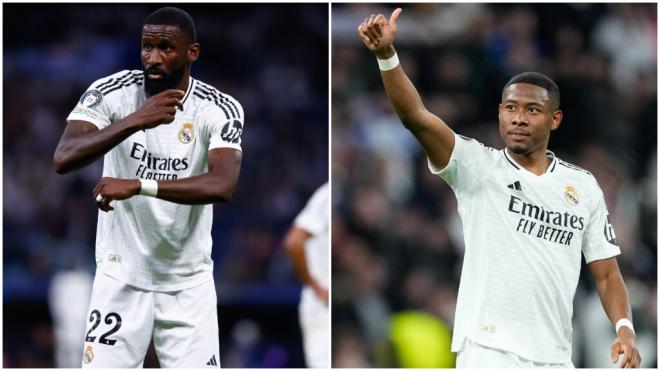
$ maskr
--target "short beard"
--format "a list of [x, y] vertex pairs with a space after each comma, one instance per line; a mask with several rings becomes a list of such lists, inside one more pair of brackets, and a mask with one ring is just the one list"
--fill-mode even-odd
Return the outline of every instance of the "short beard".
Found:
[[168, 74], [163, 75], [163, 79], [156, 81], [148, 79], [146, 70], [143, 69], [144, 73], [144, 88], [148, 96], [153, 96], [163, 91], [170, 89], [176, 89], [183, 77], [185, 70], [185, 64], [180, 68], [175, 70]]
[[509, 147], [509, 150], [515, 154], [520, 155], [526, 154], [527, 153], [527, 149], [522, 147], [516, 146], [513, 146]]

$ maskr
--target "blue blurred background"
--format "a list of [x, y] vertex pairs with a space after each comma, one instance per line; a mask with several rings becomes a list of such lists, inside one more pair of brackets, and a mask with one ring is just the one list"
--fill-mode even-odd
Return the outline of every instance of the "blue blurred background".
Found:
[[[297, 315], [299, 287], [280, 240], [313, 191], [328, 179], [328, 4], [184, 4], [179, 7], [190, 13], [195, 21], [202, 53], [192, 68], [193, 76], [235, 97], [244, 107], [246, 118], [243, 139], [243, 164], [237, 190], [230, 204], [215, 205], [213, 240], [223, 367], [304, 367]], [[3, 367], [55, 367], [56, 349], [64, 342], [75, 342], [79, 337], [67, 340], [66, 325], [58, 330], [54, 316], [73, 317], [81, 306], [85, 317], [90, 274], [94, 273], [94, 247], [97, 211], [90, 193], [101, 176], [102, 160], [82, 170], [61, 177], [52, 170], [51, 157], [66, 124], [65, 119], [92, 81], [124, 69], [142, 69], [139, 58], [141, 26], [147, 15], [163, 5], [157, 4], [3, 4], [4, 51], [3, 68], [3, 188], [3, 344]], [[158, 366], [153, 351], [149, 352], [145, 366]]]
[[[602, 187], [622, 252], [618, 259], [630, 296], [643, 367], [657, 367], [657, 4], [449, 4], [404, 4], [395, 45], [404, 68], [420, 92], [428, 109], [444, 119], [455, 131], [496, 148], [503, 148], [498, 134], [497, 109], [503, 85], [516, 73], [531, 70], [546, 73], [558, 83], [562, 96], [563, 124], [551, 135], [550, 148], [561, 158], [591, 171]], [[376, 60], [356, 35], [356, 27], [371, 14], [382, 13], [389, 17], [395, 5], [355, 4], [332, 5], [332, 164], [333, 228], [332, 233], [333, 367], [453, 367], [454, 355], [448, 352], [463, 254], [463, 238], [454, 195], [443, 181], [429, 173], [422, 149], [395, 116], [382, 85]], [[578, 367], [613, 367], [608, 355], [615, 333], [602, 308], [588, 269], [584, 265], [574, 304], [574, 364]]]

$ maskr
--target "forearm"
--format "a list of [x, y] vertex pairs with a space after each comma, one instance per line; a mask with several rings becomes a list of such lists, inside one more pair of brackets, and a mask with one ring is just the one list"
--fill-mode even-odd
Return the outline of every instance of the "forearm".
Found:
[[229, 177], [211, 173], [208, 173], [200, 175], [181, 179], [171, 180], [162, 180], [158, 181], [158, 189], [157, 198], [181, 204], [195, 205], [196, 204], [205, 204], [230, 201], [234, 193], [236, 182], [230, 179], [239, 177]]
[[[421, 129], [425, 121], [424, 116], [428, 113], [417, 90], [405, 73], [401, 65], [389, 71], [381, 71], [381, 77], [387, 94], [397, 115], [405, 126], [411, 130]], [[377, 59], [387, 59], [391, 57], [396, 53], [393, 45], [383, 51], [376, 53]]]
[[91, 163], [106, 153], [138, 130], [129, 118], [119, 121], [100, 130], [91, 131], [80, 135], [62, 138], [55, 152], [53, 160], [55, 170], [61, 174], [70, 172], [81, 168]]
[[601, 279], [596, 282], [596, 287], [604, 309], [610, 321], [614, 325], [620, 318], [627, 318], [632, 320], [632, 315], [626, 288], [620, 272], [617, 269], [615, 272], [611, 272]]

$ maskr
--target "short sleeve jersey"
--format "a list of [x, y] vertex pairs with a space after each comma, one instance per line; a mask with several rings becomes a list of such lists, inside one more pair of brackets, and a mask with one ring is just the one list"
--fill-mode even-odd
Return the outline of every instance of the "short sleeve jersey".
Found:
[[512, 352], [526, 359], [547, 363], [565, 363], [570, 361], [572, 345], [572, 304], [579, 277], [582, 253], [587, 263], [620, 254], [608, 214], [603, 194], [595, 179], [589, 172], [559, 159], [547, 151], [552, 160], [545, 174], [537, 176], [520, 165], [504, 150], [489, 148], [473, 139], [455, 135], [455, 146], [447, 166], [440, 171], [429, 162], [430, 171], [444, 179], [452, 189], [458, 201], [458, 212], [462, 220], [465, 243], [465, 253], [456, 311], [452, 351], [460, 351], [465, 338], [485, 346]]
[[[329, 206], [329, 185], [326, 183], [316, 190], [304, 208], [299, 214], [294, 221], [295, 226], [308, 232], [311, 236], [307, 239], [305, 247], [305, 254], [310, 275], [322, 286], [327, 288], [329, 284]], [[312, 302], [319, 302], [315, 304], [326, 306], [316, 297], [311, 288], [304, 288], [302, 293], [301, 306], [313, 306]]]
[[[127, 200], [113, 202], [114, 212], [99, 212], [96, 241], [97, 270], [130, 285], [153, 291], [173, 291], [192, 287], [211, 279], [213, 266], [211, 255], [212, 242], [211, 231], [213, 212], [213, 205], [184, 205], [145, 196], [135, 196]], [[172, 123], [136, 132], [104, 155], [103, 176], [130, 179], [174, 180], [200, 175], [208, 171], [208, 151], [218, 148], [241, 150], [241, 138], [244, 122], [243, 108], [235, 99], [198, 80], [191, 78], [183, 100], [183, 111], [178, 110]], [[121, 71], [94, 82], [84, 94], [67, 119], [68, 122], [79, 120], [88, 122], [102, 129], [119, 121], [137, 111], [147, 99], [143, 86], [143, 71]]]

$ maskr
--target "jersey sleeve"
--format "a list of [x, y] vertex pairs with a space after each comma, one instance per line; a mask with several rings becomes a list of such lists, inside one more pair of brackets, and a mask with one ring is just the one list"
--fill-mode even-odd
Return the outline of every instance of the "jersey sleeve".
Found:
[[328, 228], [328, 209], [329, 191], [327, 183], [315, 192], [304, 208], [299, 214], [294, 221], [294, 225], [306, 231], [312, 235], [318, 235]]
[[234, 99], [224, 94], [223, 98], [218, 105], [213, 105], [207, 115], [206, 120], [209, 138], [209, 150], [217, 148], [232, 148], [241, 151], [242, 135], [244, 127], [244, 115], [242, 106]]
[[441, 177], [457, 194], [471, 189], [481, 181], [492, 166], [489, 166], [488, 156], [493, 150], [485, 146], [474, 139], [465, 137], [454, 133], [455, 137], [455, 144], [448, 163], [443, 169], [438, 169], [427, 159], [429, 169], [432, 173]]
[[[103, 92], [103, 87], [112, 85], [118, 78], [114, 75], [112, 76], [100, 79], [91, 84], [87, 90], [82, 96], [72, 111], [67, 118], [67, 122], [78, 121], [85, 121], [93, 124], [101, 129], [111, 124], [113, 116], [112, 102], [107, 98]], [[128, 71], [123, 71], [123, 73], [131, 73]]]
[[583, 242], [582, 249], [586, 263], [589, 263], [596, 260], [606, 259], [620, 254], [620, 249], [617, 242], [613, 227], [610, 220], [607, 208], [602, 191], [596, 184], [597, 199], [589, 221]]

